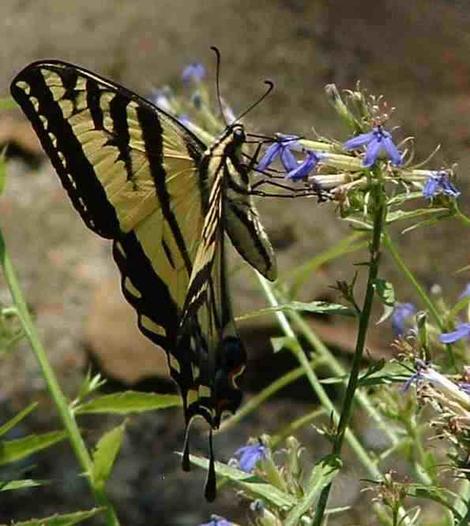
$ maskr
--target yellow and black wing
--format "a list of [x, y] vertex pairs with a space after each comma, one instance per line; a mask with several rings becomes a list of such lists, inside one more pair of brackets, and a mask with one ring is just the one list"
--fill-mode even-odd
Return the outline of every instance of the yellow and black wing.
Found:
[[139, 327], [144, 334], [167, 352], [171, 374], [180, 387], [185, 404], [187, 393], [195, 389], [194, 371], [198, 365], [190, 360], [198, 353], [189, 351], [178, 337], [180, 313], [183, 307], [208, 205], [207, 174], [199, 168], [205, 146], [192, 134], [168, 114], [128, 90], [79, 67], [59, 61], [40, 61], [28, 66], [16, 76], [12, 83], [11, 92], [31, 122], [74, 205], [89, 228], [100, 235], [113, 240], [113, 254], [122, 275], [122, 289], [127, 300], [137, 310]]

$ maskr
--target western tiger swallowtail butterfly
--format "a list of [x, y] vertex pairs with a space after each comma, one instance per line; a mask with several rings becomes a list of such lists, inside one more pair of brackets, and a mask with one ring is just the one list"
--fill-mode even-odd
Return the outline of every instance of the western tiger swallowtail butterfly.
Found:
[[[237, 382], [245, 366], [245, 351], [234, 324], [227, 282], [224, 236], [225, 232], [241, 256], [269, 280], [275, 279], [276, 273], [274, 254], [250, 196], [249, 169], [242, 161], [242, 148], [246, 140], [243, 126], [237, 122], [228, 126], [212, 144], [205, 144], [174, 117], [131, 91], [78, 66], [55, 60], [46, 60], [30, 64], [17, 75], [11, 84], [11, 93], [30, 121], [72, 202], [88, 227], [100, 236], [112, 240], [113, 254], [122, 276], [122, 292], [136, 312], [141, 333], [166, 351], [171, 375], [178, 385], [182, 396], [186, 427], [186, 439], [182, 466], [189, 470], [188, 426], [195, 416], [202, 416], [213, 429], [218, 428], [223, 412], [234, 412], [240, 404], [241, 394]], [[214, 455], [210, 436], [210, 460], [206, 496], [210, 500], [215, 497]]]

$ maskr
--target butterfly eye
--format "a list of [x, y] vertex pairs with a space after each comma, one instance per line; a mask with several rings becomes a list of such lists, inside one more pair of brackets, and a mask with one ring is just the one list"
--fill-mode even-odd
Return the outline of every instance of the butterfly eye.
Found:
[[243, 142], [245, 141], [245, 133], [243, 127], [239, 126], [233, 128], [233, 136], [236, 141]]

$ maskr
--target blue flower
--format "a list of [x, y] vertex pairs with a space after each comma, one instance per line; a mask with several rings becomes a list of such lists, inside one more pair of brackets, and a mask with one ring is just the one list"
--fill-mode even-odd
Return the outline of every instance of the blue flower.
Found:
[[268, 149], [258, 163], [257, 168], [260, 171], [264, 171], [279, 157], [286, 171], [290, 172], [296, 169], [298, 165], [297, 161], [291, 150], [291, 149], [295, 148], [298, 143], [298, 138], [295, 136], [286, 136], [277, 139]]
[[393, 311], [391, 321], [392, 325], [392, 329], [396, 337], [404, 334], [409, 328], [409, 318], [413, 316], [416, 312], [416, 307], [411, 303], [396, 303]]
[[318, 154], [312, 151], [308, 151], [306, 157], [303, 162], [294, 169], [290, 171], [286, 174], [286, 178], [290, 180], [296, 181], [304, 178], [308, 176], [311, 171], [314, 170], [320, 160], [325, 157], [323, 154], [319, 153]]
[[370, 132], [361, 134], [345, 142], [343, 146], [346, 150], [353, 150], [366, 145], [366, 152], [363, 161], [363, 166], [369, 168], [374, 164], [382, 153], [386, 153], [391, 162], [395, 166], [400, 166], [403, 161], [400, 153], [393, 141], [391, 135], [388, 131], [384, 130], [382, 126], [377, 126]]
[[439, 194], [443, 194], [451, 197], [456, 198], [460, 195], [460, 191], [451, 183], [448, 172], [443, 170], [439, 171], [430, 171], [429, 176], [426, 181], [422, 191], [423, 195], [426, 199], [431, 199]]
[[183, 69], [181, 77], [184, 83], [188, 84], [192, 82], [197, 83], [201, 81], [205, 76], [206, 71], [204, 66], [200, 63], [191, 63]]
[[237, 460], [238, 468], [242, 471], [247, 473], [251, 473], [254, 469], [259, 461], [266, 458], [268, 449], [261, 441], [255, 444], [251, 444], [238, 449], [234, 454], [234, 458]]
[[233, 523], [232, 523], [228, 521], [224, 518], [216, 515], [212, 515], [211, 518], [210, 522], [205, 523], [198, 525], [201, 526], [234, 526]]
[[457, 325], [456, 330], [446, 333], [442, 333], [439, 337], [440, 342], [446, 344], [450, 344], [462, 339], [470, 337], [470, 323], [461, 323]]

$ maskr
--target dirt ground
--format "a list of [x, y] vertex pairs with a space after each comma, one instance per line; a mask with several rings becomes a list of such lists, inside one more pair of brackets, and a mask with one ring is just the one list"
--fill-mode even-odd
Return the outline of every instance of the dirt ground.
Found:
[[[277, 91], [249, 116], [247, 125], [266, 134], [278, 131], [309, 135], [312, 126], [324, 135], [347, 138], [323, 96], [323, 86], [334, 81], [342, 88], [354, 87], [357, 79], [372, 92], [381, 93], [396, 109], [393, 124], [400, 126], [398, 137], [416, 136], [416, 157], [423, 159], [440, 143], [443, 149], [435, 156], [435, 168], [457, 162], [462, 210], [470, 212], [468, 171], [470, 167], [470, 12], [465, 1], [331, 0], [138, 0], [60, 1], [0, 0], [0, 96], [6, 95], [12, 76], [27, 63], [40, 58], [58, 58], [77, 63], [111, 78], [146, 96], [153, 87], [178, 83], [181, 70], [188, 62], [203, 61], [214, 77], [214, 59], [208, 47], [216, 44], [222, 52], [221, 82], [223, 93], [237, 111], [247, 107], [262, 90], [262, 79], [275, 80]], [[119, 298], [117, 273], [112, 264], [107, 243], [89, 234], [72, 209], [51, 167], [44, 159], [35, 167], [16, 157], [9, 164], [7, 191], [0, 201], [1, 226], [50, 357], [67, 392], [74, 393], [91, 353], [114, 381], [131, 383], [166, 374], [159, 352], [154, 354], [135, 331], [133, 313]], [[204, 521], [212, 511], [235, 518], [243, 517], [243, 504], [234, 508], [230, 494], [211, 507], [202, 501], [202, 474], [182, 475], [173, 451], [182, 447], [182, 427], [175, 412], [133, 418], [110, 490], [125, 525], [192, 526]], [[350, 230], [335, 217], [333, 206], [302, 202], [263, 201], [260, 205], [264, 224], [275, 241], [281, 273], [326, 248]], [[403, 254], [426, 287], [438, 284], [453, 298], [469, 279], [467, 274], [454, 275], [454, 271], [468, 264], [468, 244], [462, 241], [461, 227], [450, 221], [428, 230], [419, 230], [399, 237]], [[0, 499], [0, 520], [7, 521], [90, 505], [83, 482], [77, 477], [74, 459], [65, 445], [34, 459], [44, 477], [56, 481], [48, 487]], [[0, 422], [32, 399], [41, 399], [41, 409], [31, 424], [37, 431], [57, 424], [45, 395], [43, 381], [26, 344], [14, 354], [0, 357]], [[264, 414], [252, 419], [216, 443], [221, 459], [225, 459], [250, 436], [273, 428], [277, 419], [312, 406], [301, 384], [295, 392], [272, 403]], [[350, 261], [332, 264], [309, 282], [304, 299], [328, 296], [328, 285], [352, 275]], [[290, 364], [266, 359], [269, 342], [266, 336], [263, 343], [251, 344], [252, 360], [251, 389], [266, 372], [276, 375]], [[240, 312], [264, 303], [246, 268], [234, 274], [235, 301]], [[347, 477], [338, 486], [338, 506], [359, 500], [359, 489]], [[315, 457], [322, 453], [313, 430], [305, 430], [303, 437]], [[113, 420], [98, 422], [85, 422], [91, 441]], [[133, 369], [126, 358], [132, 343], [143, 353]], [[398, 275], [390, 262], [386, 262], [386, 278], [396, 282]], [[404, 285], [397, 283], [398, 296], [401, 301], [411, 300]], [[247, 342], [260, 327], [244, 327]], [[0, 300], [8, 305], [8, 295], [2, 283]]]

